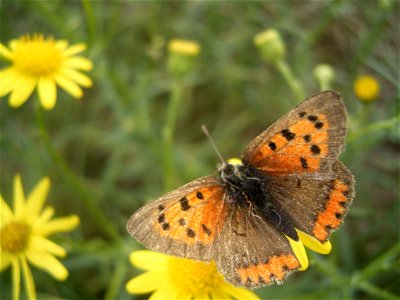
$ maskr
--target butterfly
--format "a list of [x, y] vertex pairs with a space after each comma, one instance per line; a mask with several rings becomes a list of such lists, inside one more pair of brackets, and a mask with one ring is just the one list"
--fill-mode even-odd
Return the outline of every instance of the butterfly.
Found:
[[292, 272], [300, 269], [301, 265], [292, 248], [289, 239], [299, 241], [298, 230], [310, 235], [322, 243], [326, 243], [333, 231], [339, 228], [354, 196], [354, 180], [352, 174], [337, 158], [344, 148], [346, 132], [346, 111], [340, 95], [333, 91], [325, 91], [313, 95], [294, 108], [255, 138], [245, 149], [241, 159], [229, 160], [219, 166], [217, 175], [201, 177], [145, 205], [131, 216], [127, 224], [127, 229], [130, 234], [149, 249], [177, 256], [204, 261], [215, 261], [218, 269], [228, 281], [235, 285], [256, 288], [274, 283], [280, 283]]

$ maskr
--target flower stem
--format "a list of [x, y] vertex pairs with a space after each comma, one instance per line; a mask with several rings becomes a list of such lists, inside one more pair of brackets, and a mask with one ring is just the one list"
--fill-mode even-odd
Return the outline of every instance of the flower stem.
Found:
[[182, 86], [180, 81], [175, 80], [173, 84], [166, 118], [166, 122], [162, 132], [163, 138], [163, 160], [164, 182], [164, 189], [167, 190], [171, 189], [173, 186], [173, 178], [174, 174], [173, 167], [173, 155], [172, 150], [173, 138], [175, 127], [177, 112], [182, 95]]
[[347, 139], [348, 143], [351, 143], [361, 136], [366, 136], [370, 135], [375, 132], [379, 131], [383, 129], [389, 129], [400, 122], [400, 115], [396, 116], [395, 116], [390, 119], [378, 121], [352, 132], [350, 132]]
[[305, 98], [305, 94], [303, 89], [300, 83], [294, 76], [288, 64], [282, 58], [275, 63], [275, 65], [278, 70], [282, 75], [286, 81], [293, 93], [297, 100], [302, 100]]
[[61, 172], [65, 180], [80, 197], [88, 213], [92, 216], [96, 226], [102, 231], [104, 235], [108, 237], [109, 239], [119, 243], [121, 239], [119, 235], [112, 225], [107, 219], [101, 210], [100, 210], [98, 205], [87, 190], [78, 177], [71, 169], [62, 157], [54, 148], [50, 141], [43, 117], [42, 109], [38, 103], [36, 110], [36, 120], [46, 151]]
[[119, 254], [116, 262], [114, 266], [114, 273], [111, 280], [109, 285], [105, 296], [104, 299], [117, 299], [118, 297], [118, 293], [122, 284], [123, 280], [125, 279], [125, 275], [127, 270], [126, 256], [122, 256]]

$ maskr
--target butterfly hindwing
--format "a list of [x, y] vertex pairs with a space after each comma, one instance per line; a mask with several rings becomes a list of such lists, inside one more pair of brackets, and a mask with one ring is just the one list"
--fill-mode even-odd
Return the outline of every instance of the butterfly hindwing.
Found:
[[341, 151], [343, 147], [346, 130], [346, 115], [344, 106], [340, 96], [336, 93], [332, 91], [327, 91], [316, 94], [307, 99], [277, 121], [258, 136], [247, 146], [243, 155], [243, 162], [273, 175], [277, 175], [321, 171], [328, 170]]
[[298, 269], [300, 264], [293, 252], [286, 237], [271, 225], [265, 222], [256, 212], [252, 212], [248, 207], [244, 208], [232, 206], [227, 213], [226, 224], [223, 229], [216, 247], [214, 249], [216, 263], [219, 270], [224, 276], [228, 280], [234, 284], [251, 288], [255, 288], [275, 283], [281, 283], [289, 273]]
[[354, 182], [353, 177], [347, 168], [340, 161], [334, 161], [331, 172], [321, 173], [317, 172], [312, 174], [290, 174], [286, 176], [270, 176], [269, 190], [274, 201], [277, 205], [277, 210], [278, 214], [282, 210], [288, 215], [296, 228], [318, 239], [319, 241], [324, 242], [328, 240], [331, 232], [338, 228], [341, 224], [354, 196]]
[[224, 224], [227, 208], [227, 203], [222, 199], [224, 195], [224, 187], [219, 178], [212, 176], [206, 176], [191, 182], [175, 190], [156, 200], [149, 203], [140, 209], [129, 219], [127, 227], [130, 234], [149, 249], [183, 257], [207, 260], [211, 259], [211, 253], [217, 237], [220, 233]]

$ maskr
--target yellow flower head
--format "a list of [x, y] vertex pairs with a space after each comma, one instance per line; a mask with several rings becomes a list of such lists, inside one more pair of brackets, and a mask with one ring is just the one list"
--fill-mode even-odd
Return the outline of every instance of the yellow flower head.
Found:
[[379, 94], [380, 88], [378, 81], [372, 76], [367, 75], [363, 75], [359, 77], [358, 77], [354, 84], [354, 92], [355, 94], [361, 101], [370, 102], [375, 100]]
[[200, 52], [200, 47], [198, 43], [192, 41], [184, 40], [174, 39], [169, 42], [168, 46], [169, 50], [168, 64], [168, 68], [172, 75], [173, 75], [177, 78], [182, 78], [188, 75], [192, 71], [194, 63], [195, 58]]
[[194, 56], [198, 55], [200, 52], [200, 48], [199, 44], [193, 41], [177, 39], [173, 39], [168, 43], [169, 51], [172, 53]]
[[170, 256], [147, 250], [133, 251], [130, 256], [130, 260], [133, 265], [139, 268], [148, 271], [132, 279], [126, 284], [126, 288], [129, 293], [136, 294], [144, 294], [154, 292], [149, 299], [233, 299], [260, 299], [257, 295], [246, 289], [235, 287], [225, 281], [223, 277], [218, 271], [214, 262], [208, 263]]
[[52, 38], [45, 39], [42, 35], [37, 34], [35, 35], [25, 35], [18, 39], [10, 41], [8, 48], [0, 42], [0, 55], [9, 60], [12, 64], [0, 70], [0, 98], [10, 93], [9, 102], [10, 106], [16, 108], [24, 104], [31, 95], [36, 86], [38, 91], [39, 99], [42, 106], [46, 109], [50, 110], [55, 106], [57, 95], [57, 85], [76, 98], [80, 98], [83, 94], [82, 90], [79, 86], [88, 87], [92, 86], [92, 80], [79, 70], [88, 71], [92, 69], [92, 65], [91, 61], [75, 54], [85, 51], [85, 44], [77, 44], [69, 46], [67, 40], [59, 40], [57, 41]]
[[46, 271], [58, 280], [65, 280], [68, 275], [68, 271], [60, 262], [56, 257], [64, 257], [66, 253], [65, 249], [46, 238], [52, 234], [58, 232], [65, 232], [73, 229], [79, 224], [79, 220], [78, 216], [74, 215], [67, 217], [51, 219], [55, 210], [51, 207], [42, 208], [50, 187], [50, 180], [46, 177], [41, 180], [34, 188], [32, 192], [25, 198], [20, 176], [15, 176], [14, 181], [14, 211], [11, 210], [3, 198], [0, 196], [1, 219], [0, 224], [0, 272], [12, 265], [13, 298], [18, 300], [20, 292], [20, 287], [21, 267], [29, 299], [36, 299], [34, 281], [28, 263], [33, 265]]

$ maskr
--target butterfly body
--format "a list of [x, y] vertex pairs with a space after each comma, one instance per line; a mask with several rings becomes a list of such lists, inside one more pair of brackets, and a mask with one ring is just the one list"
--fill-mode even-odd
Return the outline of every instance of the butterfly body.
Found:
[[270, 192], [273, 187], [273, 178], [269, 178], [267, 173], [258, 170], [250, 165], [242, 164], [233, 164], [227, 163], [222, 169], [220, 175], [224, 183], [227, 196], [227, 199], [231, 199], [233, 200], [232, 204], [243, 208], [247, 208], [253, 215], [263, 219], [284, 234], [297, 241], [298, 237], [294, 226], [287, 215], [283, 210], [279, 209]]
[[302, 267], [291, 246], [291, 240], [300, 242], [298, 232], [303, 232], [322, 244], [327, 242], [331, 233], [341, 225], [354, 196], [354, 179], [350, 172], [337, 158], [343, 149], [346, 130], [346, 114], [343, 102], [338, 94], [332, 91], [326, 91], [311, 96], [285, 115], [255, 138], [245, 149], [241, 160], [229, 161], [221, 165], [217, 175], [199, 178], [145, 205], [132, 215], [127, 224], [128, 232], [149, 249], [178, 256], [205, 261], [215, 260], [219, 270], [227, 280], [236, 285], [254, 288], [275, 283], [280, 283], [292, 272]]

